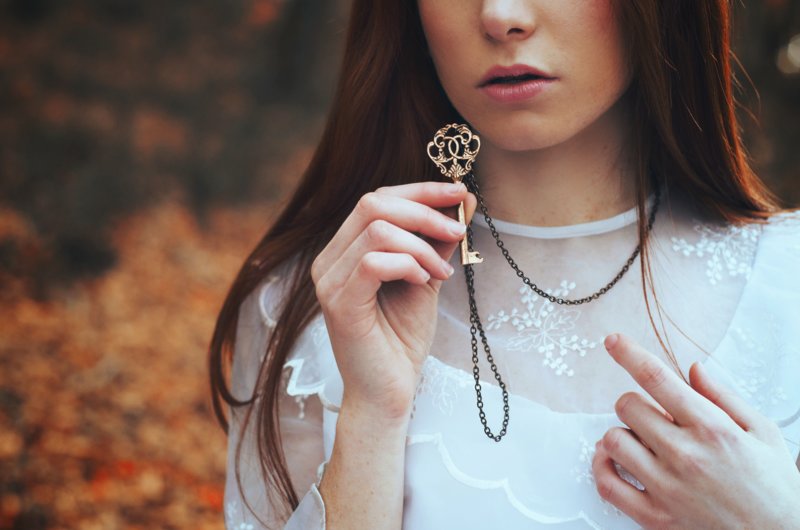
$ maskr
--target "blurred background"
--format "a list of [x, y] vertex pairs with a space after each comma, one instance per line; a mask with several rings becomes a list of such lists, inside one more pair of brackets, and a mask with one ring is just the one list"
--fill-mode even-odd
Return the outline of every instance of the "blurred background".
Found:
[[[242, 261], [261, 236], [308, 161], [320, 132], [335, 82], [349, 0], [173, 0], [169, 2], [110, 0], [0, 0], [0, 389], [0, 529], [222, 528], [226, 439], [211, 414], [206, 369], [206, 349], [222, 299]], [[735, 1], [735, 49], [749, 77], [739, 72], [742, 125], [756, 168], [788, 206], [800, 203], [800, 0]]]

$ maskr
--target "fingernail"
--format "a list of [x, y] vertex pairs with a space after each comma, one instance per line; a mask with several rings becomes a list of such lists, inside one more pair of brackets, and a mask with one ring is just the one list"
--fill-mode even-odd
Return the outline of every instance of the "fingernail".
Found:
[[446, 261], [442, 260], [443, 264], [443, 266], [448, 276], [452, 276], [454, 272], [454, 268]]
[[450, 222], [449, 225], [450, 232], [458, 236], [463, 235], [466, 231], [466, 225], [462, 223], [456, 222]]
[[604, 342], [606, 349], [610, 349], [614, 347], [617, 343], [619, 338], [619, 335], [615, 333], [607, 336]]
[[695, 369], [699, 375], [704, 376], [706, 375], [706, 371], [704, 366], [702, 362], [698, 361], [695, 364], [697, 365]]
[[455, 195], [462, 192], [465, 186], [462, 182], [457, 182], [459, 183], [453, 183], [449, 184], [448, 189], [449, 192]]

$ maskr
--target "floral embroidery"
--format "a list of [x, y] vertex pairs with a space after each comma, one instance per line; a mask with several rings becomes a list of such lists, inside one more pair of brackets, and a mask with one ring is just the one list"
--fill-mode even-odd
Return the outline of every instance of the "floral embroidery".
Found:
[[420, 380], [416, 392], [411, 415], [412, 419], [416, 410], [416, 402], [417, 396], [424, 394], [429, 396], [432, 403], [443, 415], [452, 415], [454, 403], [458, 398], [458, 388], [468, 388], [469, 384], [463, 377], [456, 376], [448, 371], [452, 368], [429, 355], [423, 365]]
[[787, 401], [788, 395], [785, 389], [774, 381], [780, 381], [780, 373], [783, 361], [789, 351], [796, 350], [796, 346], [787, 344], [780, 340], [780, 335], [777, 324], [772, 316], [766, 315], [764, 319], [765, 325], [765, 340], [756, 340], [750, 331], [740, 327], [734, 327], [731, 331], [741, 349], [747, 353], [737, 357], [730, 370], [735, 383], [747, 399], [756, 408], [761, 412], [766, 407]]
[[[564, 307], [542, 298], [525, 285], [518, 290], [521, 295], [520, 301], [525, 306], [521, 309], [514, 307], [509, 314], [502, 310], [488, 316], [487, 330], [496, 330], [507, 325], [515, 328], [517, 333], [505, 340], [505, 348], [509, 350], [528, 351], [535, 349], [544, 356], [542, 364], [549, 367], [558, 375], [574, 376], [574, 371], [564, 357], [569, 353], [574, 353], [583, 358], [589, 350], [596, 348], [599, 341], [589, 340], [570, 333], [574, 328], [582, 312], [576, 309]], [[565, 297], [576, 287], [574, 282], [563, 281], [556, 290], [547, 289], [547, 293], [557, 297]]]
[[756, 225], [727, 225], [703, 224], [697, 223], [694, 228], [700, 237], [696, 243], [689, 243], [683, 238], [671, 237], [673, 251], [682, 252], [685, 256], [708, 257], [706, 273], [711, 284], [715, 285], [722, 280], [725, 270], [730, 278], [742, 275], [748, 279], [752, 269], [752, 262], [756, 252], [761, 227]]
[[578, 483], [594, 484], [594, 477], [592, 472], [591, 465], [594, 455], [596, 449], [593, 443], [589, 443], [582, 435], [579, 440], [581, 445], [580, 452], [578, 457], [579, 465], [572, 470]]

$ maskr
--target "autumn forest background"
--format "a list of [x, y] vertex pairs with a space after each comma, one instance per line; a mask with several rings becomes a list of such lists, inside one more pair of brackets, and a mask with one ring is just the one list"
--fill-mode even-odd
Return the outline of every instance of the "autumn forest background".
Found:
[[[262, 235], [305, 166], [321, 131], [335, 81], [349, 1], [341, 0], [173, 0], [169, 2], [110, 0], [0, 0], [0, 351], [0, 529], [68, 529], [222, 528], [226, 440], [210, 410], [205, 351], [221, 301], [242, 260]], [[739, 73], [742, 127], [756, 167], [788, 206], [800, 204], [800, 0], [736, 1], [735, 49], [749, 77]]]

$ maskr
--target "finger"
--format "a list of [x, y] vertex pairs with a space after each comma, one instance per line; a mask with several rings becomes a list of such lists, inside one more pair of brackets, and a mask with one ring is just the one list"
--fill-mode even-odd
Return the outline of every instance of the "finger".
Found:
[[594, 458], [592, 462], [592, 467], [596, 488], [600, 497], [623, 511], [642, 526], [647, 527], [645, 522], [657, 511], [647, 491], [642, 491], [619, 475], [612, 459], [601, 444], [597, 446]]
[[[460, 228], [460, 224], [434, 208], [458, 204], [465, 196], [467, 192], [464, 186], [456, 186], [452, 183], [422, 182], [402, 186], [382, 188], [378, 191], [365, 194], [317, 258], [323, 268], [332, 263], [351, 245], [356, 238], [374, 220], [383, 219], [411, 232], [419, 232], [437, 239], [449, 241], [461, 237], [454, 230]], [[392, 188], [403, 188], [402, 193]]]
[[682, 434], [679, 428], [659, 409], [657, 404], [653, 404], [644, 396], [635, 392], [627, 392], [620, 397], [615, 404], [615, 410], [620, 420], [625, 423], [646, 446], [650, 450], [657, 455], [663, 455], [667, 454], [669, 444]]
[[621, 365], [647, 393], [653, 397], [675, 420], [678, 425], [708, 424], [714, 421], [720, 421], [720, 414], [710, 404], [692, 389], [657, 357], [623, 334], [613, 334], [606, 337], [605, 347], [617, 363]]
[[604, 435], [598, 443], [597, 448], [601, 447], [608, 456], [627, 470], [649, 490], [657, 483], [662, 472], [661, 466], [655, 454], [648, 448], [644, 446], [637, 434], [628, 429], [620, 427], [612, 427]]
[[331, 284], [332, 288], [343, 286], [364, 255], [372, 251], [378, 251], [408, 254], [414, 257], [419, 264], [433, 277], [444, 279], [448, 278], [453, 271], [451, 267], [434, 249], [431, 245], [419, 237], [384, 220], [379, 219], [374, 221], [360, 234], [349, 248], [338, 259], [320, 281]]
[[744, 400], [731, 389], [722, 383], [711, 378], [705, 367], [698, 361], [693, 364], [689, 371], [690, 383], [695, 390], [724, 412], [740, 427], [747, 432], [751, 432], [758, 438], [764, 441], [770, 441], [775, 430], [765, 422], [771, 421], [763, 416], [760, 412]]
[[348, 316], [357, 320], [359, 311], [364, 310], [366, 314], [373, 312], [378, 290], [384, 282], [402, 280], [421, 285], [426, 283], [431, 279], [428, 273], [410, 254], [392, 253], [374, 251], [364, 254], [341, 289], [333, 296], [329, 308], [347, 308]]
[[390, 186], [384, 186], [375, 190], [375, 193], [392, 196], [426, 204], [432, 207], [448, 207], [454, 204], [449, 197], [460, 197], [458, 202], [463, 199], [467, 192], [466, 186], [462, 183], [431, 181], [425, 181], [406, 184]]
[[[477, 198], [472, 192], [468, 192], [463, 196], [463, 201], [465, 205], [465, 222], [468, 226], [477, 208]], [[449, 217], [457, 220], [458, 216], [457, 214], [458, 206], [457, 204], [443, 208], [444, 213]]]

